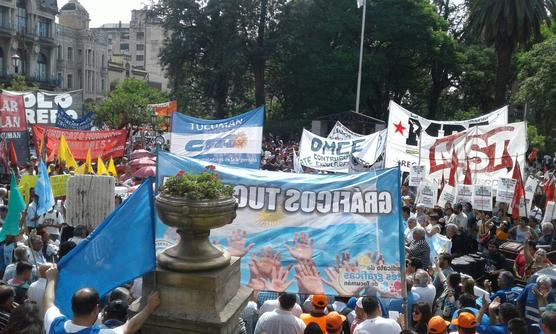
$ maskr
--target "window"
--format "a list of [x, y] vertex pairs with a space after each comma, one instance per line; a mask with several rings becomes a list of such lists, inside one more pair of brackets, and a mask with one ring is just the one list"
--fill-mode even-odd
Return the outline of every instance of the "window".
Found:
[[120, 46], [120, 50], [129, 50], [129, 43], [121, 43]]
[[77, 52], [78, 60], [82, 59], [83, 52], [82, 49], [78, 49]]
[[124, 40], [128, 40], [129, 38], [129, 33], [121, 33], [120, 35], [120, 39]]
[[144, 32], [137, 32], [136, 35], [136, 39], [139, 40], [143, 40], [145, 35]]
[[47, 77], [47, 59], [45, 55], [41, 53], [39, 53], [37, 62], [38, 68], [38, 77], [39, 81], [46, 81]]
[[106, 91], [106, 87], [105, 82], [106, 84], [104, 77], [101, 81], [101, 91], [104, 92]]
[[125, 69], [126, 77], [129, 77], [130, 75], [130, 65], [128, 62], [125, 66]]
[[136, 61], [144, 61], [144, 55], [136, 55]]
[[17, 0], [16, 3], [16, 27], [17, 31], [22, 32], [26, 32], [27, 24], [27, 16], [26, 1], [24, 0]]
[[45, 18], [40, 17], [38, 24], [38, 31], [39, 37], [45, 38], [49, 38], [50, 36], [50, 31], [51, 21]]
[[82, 70], [78, 70], [77, 74], [78, 78], [77, 77], [79, 88], [80, 89], [84, 88], [83, 87], [83, 77]]
[[139, 51], [144, 51], [144, 44], [137, 44], [136, 46], [136, 50]]
[[5, 28], [9, 28], [10, 26], [9, 14], [9, 10], [7, 7], [1, 6], [0, 7], [0, 26]]
[[61, 45], [59, 45], [57, 49], [58, 58], [59, 60], [63, 60], [63, 49]]
[[73, 88], [72, 85], [72, 81], [73, 79], [72, 74], [68, 74], [67, 77], [67, 89], [71, 89]]
[[59, 71], [57, 79], [57, 86], [62, 86], [63, 78], [62, 72], [61, 74]]
[[72, 47], [68, 47], [67, 50], [67, 59], [70, 61], [74, 60], [73, 59], [73, 49]]
[[5, 73], [4, 62], [4, 56], [3, 49], [0, 48], [0, 74], [4, 74]]

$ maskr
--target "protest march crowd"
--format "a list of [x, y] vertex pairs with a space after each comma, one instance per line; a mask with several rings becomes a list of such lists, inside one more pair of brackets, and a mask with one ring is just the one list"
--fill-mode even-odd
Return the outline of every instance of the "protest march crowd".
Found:
[[[503, 159], [506, 167], [488, 170], [506, 170], [518, 176], [510, 178], [500, 177], [497, 195], [491, 196], [492, 187], [487, 187], [489, 200], [474, 208], [475, 196], [465, 198], [465, 187], [483, 186], [472, 180], [479, 169], [470, 167], [470, 158], [463, 164], [455, 152], [445, 168], [450, 170], [449, 177], [432, 186], [420, 167], [421, 158], [401, 173], [400, 201], [401, 215], [399, 239], [405, 264], [386, 263], [387, 253], [369, 253], [367, 266], [398, 272], [402, 286], [386, 284], [386, 290], [372, 284], [348, 293], [331, 280], [322, 279], [313, 261], [313, 240], [304, 234], [295, 235], [293, 249], [285, 245], [298, 264], [281, 267], [279, 253], [262, 249], [258, 259], [253, 255], [249, 263], [249, 285], [255, 291], [239, 317], [241, 334], [279, 334], [326, 333], [330, 334], [471, 333], [556, 333], [556, 273], [552, 264], [556, 259], [556, 239], [553, 243], [556, 193], [556, 158], [547, 155], [540, 159], [532, 149], [522, 175], [518, 159], [514, 162], [505, 150]], [[147, 177], [156, 177], [155, 144], [145, 145], [128, 140], [122, 147], [129, 146], [129, 154], [113, 159], [104, 153], [93, 163], [91, 148], [81, 147], [81, 159], [75, 159], [63, 135], [47, 150], [50, 129], [34, 128], [36, 152], [27, 163], [19, 164], [13, 146], [0, 148], [0, 161], [11, 181], [0, 189], [0, 274], [0, 333], [54, 334], [61, 333], [136, 333], [162, 302], [158, 291], [142, 297], [142, 278], [138, 277], [102, 296], [94, 289], [85, 287], [76, 291], [71, 298], [71, 314], [64, 314], [57, 302], [59, 269], [56, 264], [72, 256], [93, 231], [90, 227], [69, 222], [66, 213], [66, 196], [56, 196], [56, 200], [44, 208], [45, 179], [66, 175], [89, 174], [115, 177], [117, 186], [126, 190], [114, 198], [116, 209]], [[384, 141], [387, 129], [368, 136], [358, 135], [338, 126], [334, 135], [327, 139], [305, 132], [300, 143], [270, 135], [260, 140], [255, 161], [260, 169], [285, 173], [328, 174], [352, 171], [353, 160], [370, 172], [384, 168], [384, 146], [392, 145], [392, 137]], [[243, 257], [255, 246], [248, 245], [246, 232], [236, 232], [226, 239], [230, 254]], [[325, 269], [329, 279], [342, 273], [358, 273], [348, 253], [336, 257], [337, 267]], [[343, 163], [338, 162], [345, 154], [338, 157], [317, 159], [317, 154], [331, 147], [333, 152], [340, 152], [343, 145], [352, 149]], [[207, 143], [184, 144], [185, 148], [228, 149], [226, 139]], [[32, 176], [38, 177], [37, 183], [24, 194], [20, 192], [21, 180]], [[242, 134], [230, 142], [233, 149], [250, 148]], [[130, 317], [131, 304], [141, 297], [147, 298], [143, 308]], [[388, 121], [395, 125], [395, 132], [411, 137], [403, 123]], [[423, 132], [418, 146], [433, 150], [437, 144], [429, 145]], [[472, 139], [479, 127], [457, 129]], [[523, 179], [536, 181], [533, 190], [526, 189]], [[300, 289], [296, 294], [288, 288], [295, 279]], [[324, 293], [323, 284], [332, 287], [337, 295]], [[308, 140], [311, 147], [322, 146], [311, 154], [306, 153]], [[512, 181], [513, 188], [505, 193], [503, 185]], [[290, 282], [288, 275], [293, 266], [296, 274]], [[398, 290], [403, 290], [407, 297], [399, 299]], [[464, 181], [458, 182], [458, 173], [464, 174]], [[391, 205], [382, 208], [391, 214]], [[172, 125], [179, 130], [179, 123], [174, 120]], [[173, 136], [170, 151], [176, 143]], [[425, 190], [435, 188], [431, 195]]]

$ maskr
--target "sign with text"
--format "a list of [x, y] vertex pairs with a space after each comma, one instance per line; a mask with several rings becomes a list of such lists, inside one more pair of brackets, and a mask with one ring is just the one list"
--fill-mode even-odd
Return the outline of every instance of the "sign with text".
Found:
[[425, 168], [427, 167], [423, 166], [414, 165], [410, 167], [409, 182], [409, 186], [416, 187], [424, 180], [425, 176]]
[[0, 96], [0, 137], [8, 142], [6, 146], [9, 148], [11, 142], [13, 143], [19, 163], [29, 161], [29, 137], [27, 129], [26, 115], [22, 96], [15, 96], [3, 93]]
[[431, 182], [422, 182], [419, 186], [419, 192], [418, 196], [419, 200], [418, 204], [423, 204], [427, 208], [434, 208], [437, 202], [438, 194], [438, 189], [437, 185]]
[[455, 198], [456, 203], [472, 203], [473, 197], [473, 187], [474, 186], [470, 185], [457, 184], [456, 187], [456, 200]]
[[24, 92], [2, 91], [7, 94], [23, 97], [27, 121], [30, 124], [49, 125], [53, 126], [56, 122], [58, 111], [58, 106], [62, 107], [68, 115], [75, 119], [79, 118], [83, 113], [83, 90], [75, 90], [77, 91], [59, 92], [35, 91]]
[[493, 194], [491, 186], [479, 185], [473, 185], [473, 200], [472, 205], [475, 210], [491, 211], [493, 207]]
[[515, 189], [517, 182], [517, 180], [510, 178], [500, 178], [498, 182], [497, 189], [497, 194], [496, 201], [500, 203], [506, 203], [511, 206], [514, 196]]
[[440, 195], [438, 200], [437, 205], [443, 208], [446, 204], [447, 203], [455, 204], [455, 199], [456, 189], [452, 186], [448, 184], [445, 184], [443, 189]]

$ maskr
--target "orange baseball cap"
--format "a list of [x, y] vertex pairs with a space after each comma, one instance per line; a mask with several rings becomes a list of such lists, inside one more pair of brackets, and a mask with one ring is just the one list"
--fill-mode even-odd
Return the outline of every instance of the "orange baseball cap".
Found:
[[450, 322], [446, 321], [440, 316], [434, 316], [429, 320], [428, 325], [428, 333], [435, 334], [442, 334], [446, 333], [446, 331], [450, 324]]
[[459, 315], [456, 319], [452, 320], [452, 324], [458, 327], [469, 329], [475, 328], [477, 325], [477, 321], [476, 316], [471, 313], [467, 312], [463, 312], [459, 314]]
[[328, 304], [328, 297], [325, 295], [313, 295], [311, 301], [312, 305], [319, 308], [325, 308]]
[[341, 328], [342, 328], [343, 323], [347, 320], [346, 316], [342, 315], [337, 312], [333, 311], [333, 312], [328, 313], [326, 317], [326, 329], [329, 330], [337, 330]]

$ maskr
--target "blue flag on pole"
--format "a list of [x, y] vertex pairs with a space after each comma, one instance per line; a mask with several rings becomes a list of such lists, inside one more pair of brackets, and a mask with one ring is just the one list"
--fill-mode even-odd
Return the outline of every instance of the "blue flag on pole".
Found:
[[94, 124], [92, 123], [94, 114], [91, 111], [81, 118], [75, 119], [71, 116], [65, 112], [65, 111], [59, 104], [58, 106], [57, 117], [55, 126], [59, 128], [78, 130], [90, 130]]
[[37, 182], [35, 186], [35, 193], [39, 198], [37, 209], [37, 215], [39, 216], [47, 212], [54, 206], [55, 202], [54, 197], [51, 186], [47, 168], [42, 158], [41, 159], [39, 165], [38, 174], [38, 178]]
[[56, 288], [56, 305], [65, 316], [72, 317], [71, 306], [71, 298], [76, 291], [84, 287], [96, 289], [100, 296], [103, 296], [115, 288], [149, 272], [154, 271], [156, 267], [154, 220], [154, 203], [152, 185], [152, 180], [150, 179], [142, 184], [124, 203], [105, 219], [101, 225], [58, 263], [60, 273]]

